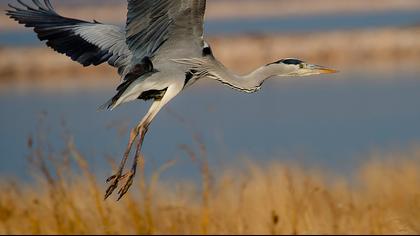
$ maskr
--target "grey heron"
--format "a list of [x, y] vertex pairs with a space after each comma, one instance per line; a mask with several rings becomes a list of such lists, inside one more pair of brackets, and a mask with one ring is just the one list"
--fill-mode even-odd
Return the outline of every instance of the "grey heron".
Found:
[[[288, 58], [264, 65], [247, 75], [240, 76], [227, 69], [224, 65], [215, 58], [209, 45], [204, 39], [203, 32], [203, 26], [206, 4], [206, 0], [128, 0], [128, 10], [125, 28], [101, 23], [95, 20], [91, 22], [64, 17], [58, 14], [48, 0], [31, 0], [31, 4], [21, 0], [17, 0], [18, 6], [9, 4], [10, 8], [6, 14], [13, 19], [26, 26], [34, 29], [39, 39], [56, 51], [65, 55], [85, 66], [98, 65], [106, 62], [110, 65], [117, 68], [122, 80], [121, 84], [117, 87], [117, 93], [101, 107], [112, 110], [122, 104], [140, 99], [153, 101], [151, 106], [147, 113], [131, 131], [128, 144], [118, 169], [114, 175], [107, 179], [108, 186], [105, 196], [105, 200], [123, 183], [118, 192], [118, 200], [126, 194], [133, 182], [138, 163], [142, 159], [141, 151], [144, 138], [151, 123], [160, 110], [182, 91], [193, 84], [198, 80], [206, 78], [219, 81], [226, 85], [243, 92], [252, 93], [258, 91], [266, 79], [282, 76], [307, 76], [328, 73], [335, 73], [336, 71], [325, 67], [307, 63], [298, 59]], [[125, 166], [136, 141], [135, 154], [131, 169], [124, 173]]]

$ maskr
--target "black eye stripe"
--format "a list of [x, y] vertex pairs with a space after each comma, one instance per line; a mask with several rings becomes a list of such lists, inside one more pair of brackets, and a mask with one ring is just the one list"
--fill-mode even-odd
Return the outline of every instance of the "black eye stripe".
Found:
[[281, 60], [280, 62], [285, 64], [292, 65], [298, 65], [302, 64], [302, 61], [297, 59], [284, 59], [286, 60]]
[[284, 63], [282, 64], [293, 65], [300, 65], [304, 62], [303, 61], [296, 59], [283, 59], [269, 64], [266, 66], [270, 65]]

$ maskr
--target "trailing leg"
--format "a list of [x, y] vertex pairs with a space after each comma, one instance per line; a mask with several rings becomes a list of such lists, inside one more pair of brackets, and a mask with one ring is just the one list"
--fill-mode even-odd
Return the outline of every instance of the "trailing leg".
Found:
[[118, 186], [120, 180], [126, 177], [126, 176], [122, 174], [127, 161], [133, 145], [135, 141], [139, 134], [139, 130], [136, 126], [136, 128], [132, 129], [130, 133], [130, 136], [128, 144], [123, 157], [120, 164], [116, 174], [110, 177], [105, 181], [110, 184], [105, 195], [105, 200], [113, 193]]
[[[106, 200], [115, 190], [118, 186], [120, 180], [125, 179], [124, 185], [122, 187], [118, 192], [119, 195], [118, 200], [122, 198], [126, 194], [133, 183], [137, 168], [137, 166], [142, 157], [141, 150], [143, 142], [149, 126], [160, 110], [173, 98], [182, 90], [183, 84], [169, 86], [163, 96], [160, 100], [155, 100], [150, 108], [148, 112], [136, 128], [132, 130], [127, 148], [123, 158], [121, 162], [120, 167], [116, 175], [111, 176], [107, 181], [111, 183], [107, 190], [105, 196]], [[124, 167], [126, 163], [134, 142], [139, 135], [140, 135], [137, 145], [136, 150], [134, 161], [130, 171], [126, 174], [122, 174]]]
[[141, 150], [144, 140], [144, 138], [148, 130], [148, 126], [145, 126], [140, 129], [140, 137], [137, 144], [135, 156], [131, 169], [127, 174], [124, 185], [123, 186], [118, 192], [119, 195], [118, 200], [120, 200], [128, 191], [132, 184], [137, 171], [137, 168], [138, 164], [142, 158], [144, 158], [145, 157], [141, 154]]

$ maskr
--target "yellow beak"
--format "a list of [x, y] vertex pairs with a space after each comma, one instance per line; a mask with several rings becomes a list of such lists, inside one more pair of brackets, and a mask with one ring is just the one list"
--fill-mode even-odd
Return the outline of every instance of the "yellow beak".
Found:
[[324, 74], [331, 74], [338, 73], [339, 71], [332, 69], [326, 68], [322, 68], [318, 70], [321, 72], [319, 73]]

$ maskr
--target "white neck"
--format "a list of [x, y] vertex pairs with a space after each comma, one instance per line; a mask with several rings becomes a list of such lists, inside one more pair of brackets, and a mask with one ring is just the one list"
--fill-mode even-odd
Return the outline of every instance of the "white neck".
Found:
[[[221, 82], [230, 86], [236, 89], [250, 93], [258, 91], [266, 80], [271, 78], [275, 76], [288, 76], [291, 71], [292, 73], [292, 68], [285, 66], [282, 67], [278, 65], [276, 67], [270, 66], [263, 66], [248, 74], [243, 76], [238, 75], [230, 71], [224, 67], [220, 68], [221, 69], [216, 71], [218, 72], [214, 79], [221, 81]], [[211, 74], [216, 74], [215, 72]]]
[[289, 76], [291, 72], [293, 72], [294, 68], [283, 64], [270, 64], [259, 68], [247, 75], [243, 76], [238, 75], [232, 72], [228, 69], [222, 64], [213, 57], [207, 58], [199, 58], [181, 59], [177, 59], [173, 60], [174, 62], [186, 65], [191, 69], [195, 71], [195, 76], [198, 78], [206, 77], [214, 79], [219, 81], [235, 89], [246, 92], [251, 93], [258, 91], [263, 83], [268, 79], [275, 76]]

